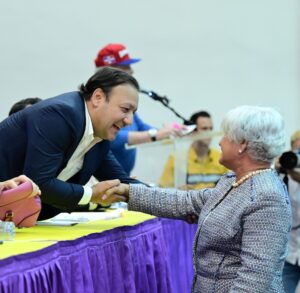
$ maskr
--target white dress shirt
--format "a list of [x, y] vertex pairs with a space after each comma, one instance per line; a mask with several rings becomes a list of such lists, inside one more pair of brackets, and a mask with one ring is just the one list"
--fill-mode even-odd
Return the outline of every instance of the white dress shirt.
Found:
[[[92, 123], [87, 107], [85, 102], [85, 109], [86, 125], [84, 133], [82, 138], [76, 149], [71, 157], [68, 162], [66, 166], [60, 173], [56, 178], [66, 182], [69, 179], [79, 171], [80, 171], [83, 165], [84, 157], [87, 152], [98, 142], [102, 141], [102, 139], [94, 136], [93, 128]], [[92, 188], [89, 186], [83, 186], [84, 190], [84, 194], [78, 204], [81, 205], [85, 205], [89, 203], [91, 199], [92, 195]]]

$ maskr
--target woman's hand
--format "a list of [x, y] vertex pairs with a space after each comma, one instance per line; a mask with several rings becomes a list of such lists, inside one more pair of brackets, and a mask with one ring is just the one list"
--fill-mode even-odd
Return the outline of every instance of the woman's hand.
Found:
[[32, 197], [37, 195], [40, 196], [41, 194], [41, 192], [39, 188], [31, 179], [24, 175], [20, 175], [20, 176], [14, 178], [1, 182], [0, 183], [0, 191], [14, 188], [23, 183], [27, 182], [31, 182], [32, 184], [33, 190], [31, 195], [29, 196]]

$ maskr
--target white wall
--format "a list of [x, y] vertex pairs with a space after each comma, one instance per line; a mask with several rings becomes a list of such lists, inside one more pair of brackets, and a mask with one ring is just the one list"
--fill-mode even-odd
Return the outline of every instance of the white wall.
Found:
[[[119, 1], [88, 0], [16, 1], [1, 1], [0, 8], [0, 34], [1, 38], [0, 57], [0, 96], [1, 100], [0, 119], [5, 118], [11, 105], [22, 98], [33, 96], [45, 98], [67, 91], [75, 90], [81, 82], [85, 82], [94, 71], [93, 61], [99, 48], [110, 42], [120, 42], [126, 44], [133, 57], [140, 57], [144, 60], [134, 66], [136, 76], [142, 86], [156, 91], [171, 98], [171, 105], [187, 118], [193, 112], [204, 108], [212, 113], [217, 128], [225, 112], [235, 106], [243, 104], [255, 104], [272, 106], [281, 111], [286, 121], [288, 135], [300, 127], [299, 72], [299, 0], [209, 0], [187, 0], [183, 1], [159, 0], [145, 1], [141, 0]], [[164, 122], [179, 121], [173, 114], [158, 103], [145, 96], [141, 96], [139, 114], [148, 122], [158, 127]], [[144, 151], [140, 151], [135, 172], [139, 174], [141, 179], [147, 178], [148, 163], [144, 158]]]

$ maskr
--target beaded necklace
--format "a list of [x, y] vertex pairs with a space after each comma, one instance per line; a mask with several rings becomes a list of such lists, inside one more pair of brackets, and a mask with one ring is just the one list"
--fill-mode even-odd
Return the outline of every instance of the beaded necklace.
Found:
[[251, 172], [242, 177], [237, 181], [233, 183], [232, 182], [232, 187], [235, 188], [242, 184], [243, 183], [248, 179], [253, 176], [264, 172], [271, 171], [272, 169], [273, 168], [269, 168], [265, 169], [262, 169], [254, 171]]

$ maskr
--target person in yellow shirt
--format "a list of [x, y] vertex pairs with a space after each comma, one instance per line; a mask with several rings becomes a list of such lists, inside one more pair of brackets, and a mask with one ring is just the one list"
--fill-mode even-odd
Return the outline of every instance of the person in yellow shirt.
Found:
[[[219, 163], [220, 153], [217, 149], [210, 148], [211, 138], [194, 141], [190, 147], [188, 152], [186, 185], [181, 187], [184, 189], [199, 189], [209, 187], [214, 187], [221, 176], [229, 170]], [[189, 120], [197, 125], [195, 132], [200, 133], [204, 131], [213, 131], [213, 124], [211, 116], [208, 112], [204, 111], [194, 113]], [[166, 164], [158, 185], [164, 187], [174, 187], [174, 155], [170, 155]]]

